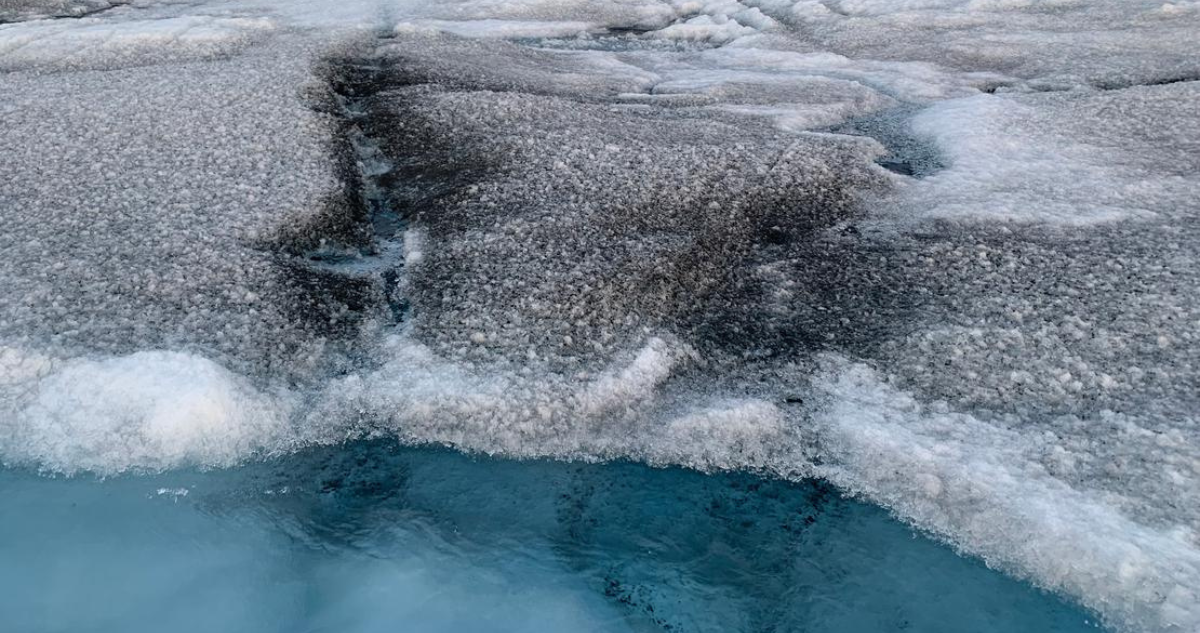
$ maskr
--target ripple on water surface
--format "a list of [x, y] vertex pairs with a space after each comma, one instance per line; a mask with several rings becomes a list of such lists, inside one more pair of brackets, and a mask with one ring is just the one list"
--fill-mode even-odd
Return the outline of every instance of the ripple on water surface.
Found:
[[92, 480], [41, 477], [22, 471], [0, 471], [0, 561], [0, 608], [13, 631], [824, 631], [1096, 631], [1089, 614], [917, 535], [878, 508], [850, 500], [822, 483], [789, 483], [742, 474], [711, 475], [625, 463], [601, 465], [504, 461], [376, 442], [317, 450], [231, 470]]

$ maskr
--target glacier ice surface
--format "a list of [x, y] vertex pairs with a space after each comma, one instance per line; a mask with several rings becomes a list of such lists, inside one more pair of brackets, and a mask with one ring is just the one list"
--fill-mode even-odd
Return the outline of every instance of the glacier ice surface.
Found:
[[[103, 475], [231, 466], [371, 437], [521, 458], [620, 460], [831, 481], [998, 568], [1079, 601], [1121, 631], [1190, 631], [1200, 626], [1199, 270], [1196, 257], [1200, 146], [1200, 11], [1193, 1], [1052, 0], [362, 1], [121, 3], [11, 0], [0, 4], [0, 456], [7, 467]], [[381, 202], [402, 221], [372, 217]]]

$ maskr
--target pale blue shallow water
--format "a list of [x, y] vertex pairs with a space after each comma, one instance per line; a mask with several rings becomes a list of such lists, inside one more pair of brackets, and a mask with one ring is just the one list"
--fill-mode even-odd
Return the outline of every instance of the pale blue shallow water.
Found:
[[50, 478], [23, 471], [0, 471], [0, 630], [18, 632], [139, 632], [612, 631], [1029, 632], [1099, 631], [1089, 613], [1001, 574], [911, 531], [879, 509], [844, 497], [821, 483], [791, 484], [742, 474], [710, 475], [623, 463], [600, 465], [504, 461], [374, 442], [313, 451], [230, 470], [113, 478]]

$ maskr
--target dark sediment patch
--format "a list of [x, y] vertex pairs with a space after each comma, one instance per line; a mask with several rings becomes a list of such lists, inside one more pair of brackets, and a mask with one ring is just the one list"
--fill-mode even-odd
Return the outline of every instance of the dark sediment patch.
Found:
[[378, 52], [380, 86], [367, 101], [372, 113], [364, 126], [393, 166], [388, 195], [428, 243], [420, 263], [407, 273], [416, 336], [447, 354], [481, 360], [533, 358], [574, 363], [630, 346], [650, 331], [668, 331], [705, 350], [740, 354], [741, 340], [713, 338], [715, 321], [747, 318], [744, 305], [763, 305], [745, 272], [785, 245], [808, 244], [823, 230], [861, 216], [860, 194], [884, 188], [886, 181], [871, 165], [870, 148], [851, 139], [782, 136], [773, 130], [734, 125], [700, 112], [657, 107], [633, 110], [614, 106], [614, 98], [629, 88], [570, 59], [509, 44], [433, 37], [391, 41]]
[[909, 121], [919, 108], [910, 106], [903, 106], [876, 114], [851, 120], [826, 130], [832, 133], [871, 137], [878, 141], [888, 150], [888, 154], [876, 161], [881, 167], [902, 175], [918, 178], [922, 178], [943, 169], [944, 165], [939, 152], [932, 144], [914, 135], [910, 130]]

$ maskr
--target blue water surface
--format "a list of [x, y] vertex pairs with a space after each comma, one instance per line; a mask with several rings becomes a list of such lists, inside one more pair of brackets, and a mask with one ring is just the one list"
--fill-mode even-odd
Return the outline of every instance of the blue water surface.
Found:
[[870, 633], [875, 632], [1097, 632], [1093, 617], [1079, 608], [987, 568], [916, 533], [878, 508], [845, 497], [821, 482], [789, 483], [743, 474], [712, 475], [626, 463], [594, 465], [541, 461], [521, 462], [466, 456], [449, 450], [402, 447], [389, 442], [364, 442], [315, 450], [235, 469], [109, 478], [54, 478], [19, 470], [0, 471], [0, 630], [16, 632], [160, 632], [637, 631]]

